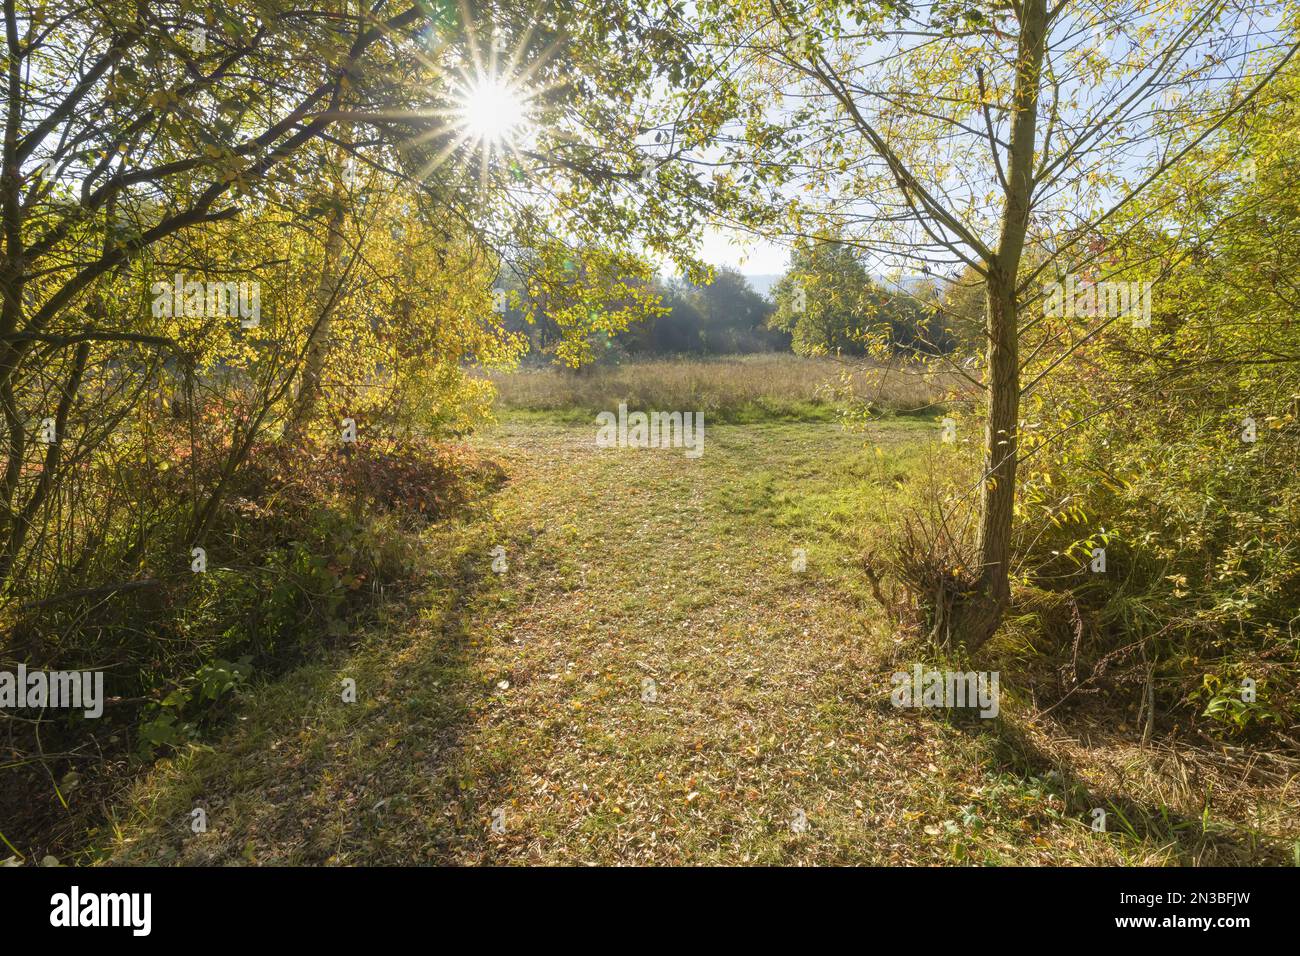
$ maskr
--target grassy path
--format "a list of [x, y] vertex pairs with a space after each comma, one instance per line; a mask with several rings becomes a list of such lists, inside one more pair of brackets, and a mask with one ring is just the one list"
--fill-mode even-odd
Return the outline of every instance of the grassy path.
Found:
[[[94, 835], [99, 854], [113, 862], [260, 863], [739, 863], [1116, 862], [1159, 855], [1089, 831], [1077, 807], [1069, 811], [1058, 776], [1015, 765], [998, 720], [975, 728], [888, 706], [888, 676], [900, 660], [853, 567], [879, 527], [897, 482], [908, 480], [933, 431], [927, 424], [900, 420], [863, 436], [828, 425], [709, 426], [704, 457], [690, 460], [679, 450], [598, 450], [590, 427], [535, 422], [506, 424], [484, 440], [500, 453], [512, 480], [493, 500], [456, 527], [431, 531], [429, 591], [373, 629], [354, 647], [296, 672], [252, 696], [226, 739], [162, 764], [140, 783], [111, 828]], [[358, 703], [341, 703], [338, 686], [347, 676], [357, 681]], [[191, 810], [206, 809], [208, 832], [190, 833]], [[508, 570], [493, 574], [489, 551], [504, 546]], [[791, 569], [795, 548], [807, 550], [806, 572]]]

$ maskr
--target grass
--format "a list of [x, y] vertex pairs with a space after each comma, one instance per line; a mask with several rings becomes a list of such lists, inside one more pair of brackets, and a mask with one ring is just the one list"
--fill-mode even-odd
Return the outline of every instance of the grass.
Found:
[[[895, 417], [856, 433], [823, 423], [710, 424], [705, 456], [688, 460], [680, 450], [596, 449], [592, 424], [510, 420], [481, 440], [501, 455], [511, 480], [495, 499], [426, 534], [430, 565], [423, 595], [356, 643], [248, 696], [238, 723], [222, 740], [184, 751], [146, 775], [92, 838], [84, 859], [114, 863], [555, 864], [1065, 864], [1289, 862], [1297, 814], [1286, 787], [1226, 795], [1162, 752], [1106, 727], [1068, 728], [1043, 721], [1013, 673], [1004, 673], [1002, 714], [990, 722], [889, 706], [889, 675], [912, 660], [866, 594], [856, 561], [894, 518], [901, 492], [919, 479], [936, 448], [933, 422]], [[1090, 808], [1111, 808], [1109, 833], [1090, 830]], [[359, 702], [342, 704], [338, 687], [345, 676], [357, 680]], [[190, 832], [191, 810], [208, 809], [208, 832]], [[503, 546], [508, 570], [493, 574], [490, 551]], [[806, 550], [806, 571], [791, 567], [795, 549]]]
[[576, 371], [549, 368], [486, 373], [497, 387], [499, 407], [513, 417], [567, 421], [587, 423], [598, 411], [615, 410], [621, 401], [633, 410], [703, 411], [709, 422], [744, 424], [777, 421], [835, 421], [847, 401], [870, 402], [877, 411], [899, 414], [931, 414], [955, 382], [952, 374], [928, 374], [919, 367], [903, 365], [890, 369], [868, 359], [809, 358], [775, 353], [708, 359], [640, 360], [617, 365], [596, 365]]

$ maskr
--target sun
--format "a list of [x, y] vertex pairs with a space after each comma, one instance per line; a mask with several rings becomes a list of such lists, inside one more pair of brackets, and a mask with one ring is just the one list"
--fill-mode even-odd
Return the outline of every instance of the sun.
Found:
[[527, 120], [527, 95], [523, 90], [503, 77], [481, 77], [461, 91], [459, 113], [464, 130], [473, 138], [490, 145], [509, 146], [520, 135]]
[[408, 146], [418, 149], [429, 146], [427, 157], [416, 176], [424, 180], [448, 163], [455, 169], [470, 169], [477, 164], [480, 187], [487, 190], [493, 173], [509, 166], [516, 188], [526, 188], [529, 162], [547, 126], [538, 117], [549, 112], [550, 93], [569, 82], [564, 76], [543, 77], [561, 44], [559, 39], [542, 49], [530, 52], [531, 30], [520, 37], [512, 49], [503, 35], [481, 35], [466, 17], [467, 52], [448, 41], [440, 41], [430, 53], [417, 56], [432, 78], [442, 82], [438, 105], [409, 114], [426, 121], [426, 128], [409, 139]]

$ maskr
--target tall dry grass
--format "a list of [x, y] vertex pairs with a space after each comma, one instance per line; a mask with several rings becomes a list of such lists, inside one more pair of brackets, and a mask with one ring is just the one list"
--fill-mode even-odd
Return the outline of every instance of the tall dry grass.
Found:
[[798, 419], [829, 419], [849, 403], [871, 402], [882, 410], [905, 414], [933, 411], [948, 395], [958, 377], [950, 373], [932, 373], [916, 365], [885, 366], [867, 359], [808, 358], [784, 353], [708, 358], [655, 359], [589, 367], [580, 370], [532, 369], [483, 373], [498, 389], [498, 406], [504, 410], [596, 412], [615, 409], [623, 401], [633, 410], [699, 410], [718, 420], [747, 420], [768, 417]]

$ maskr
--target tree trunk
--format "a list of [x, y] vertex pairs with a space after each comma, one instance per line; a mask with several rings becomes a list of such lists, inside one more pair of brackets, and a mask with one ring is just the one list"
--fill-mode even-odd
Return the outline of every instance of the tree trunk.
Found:
[[38, 513], [55, 486], [57, 471], [67, 442], [66, 431], [67, 421], [77, 397], [88, 361], [91, 347], [90, 342], [83, 342], [77, 347], [69, 376], [61, 392], [55, 418], [55, 440], [49, 444], [36, 487], [25, 505], [8, 525], [8, 537], [0, 551], [0, 582], [7, 584], [10, 573]]
[[986, 288], [986, 312], [988, 388], [983, 475], [977, 545], [979, 579], [974, 593], [961, 596], [953, 607], [948, 633], [970, 651], [977, 650], [994, 634], [1003, 619], [1010, 599], [1009, 573], [1017, 470], [1017, 435], [1020, 388], [1019, 376], [1017, 283], [1032, 201], [1038, 101], [1047, 25], [1046, 0], [1025, 0], [1021, 10], [1021, 27], [1010, 142], [1008, 150], [1003, 220], [996, 256], [988, 265]]
[[973, 653], [997, 631], [1010, 600], [1009, 569], [1017, 468], [1016, 446], [1019, 403], [1019, 382], [1017, 316], [1013, 279], [990, 273], [986, 290], [988, 394], [984, 442], [984, 457], [977, 545], [979, 580], [975, 592], [958, 600], [953, 609], [950, 632]]
[[328, 217], [322, 269], [315, 296], [317, 315], [307, 344], [300, 384], [284, 435], [291, 440], [301, 435], [313, 417], [322, 387], [322, 376], [328, 352], [333, 312], [337, 305], [337, 286], [341, 279], [342, 226], [344, 197], [341, 189], [335, 189], [335, 200]]

